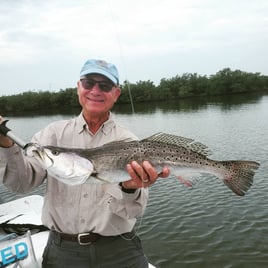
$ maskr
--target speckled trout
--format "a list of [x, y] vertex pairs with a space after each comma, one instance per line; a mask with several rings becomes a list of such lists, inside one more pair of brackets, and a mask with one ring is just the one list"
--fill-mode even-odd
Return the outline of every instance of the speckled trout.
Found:
[[201, 175], [212, 174], [223, 181], [235, 194], [242, 196], [245, 194], [252, 184], [255, 171], [259, 167], [259, 163], [252, 161], [233, 160], [225, 161], [216, 161], [208, 158], [209, 152], [208, 148], [204, 145], [191, 139], [163, 133], [158, 133], [154, 135], [139, 141], [124, 142], [124, 141], [108, 143], [102, 146], [90, 149], [74, 149], [49, 146], [38, 146], [34, 144], [26, 146], [25, 152], [30, 150], [33, 155], [47, 171], [49, 175], [71, 185], [75, 185], [85, 183], [117, 183], [131, 179], [126, 170], [126, 165], [134, 160], [140, 163], [146, 159], [160, 172], [164, 166], [170, 167], [170, 176], [179, 178], [185, 184], [191, 186], [191, 181], [181, 175], [191, 172]]

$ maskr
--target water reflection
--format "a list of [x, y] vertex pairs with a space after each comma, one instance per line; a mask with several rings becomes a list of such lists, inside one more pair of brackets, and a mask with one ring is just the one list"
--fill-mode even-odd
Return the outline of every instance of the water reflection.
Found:
[[[192, 111], [197, 111], [205, 109], [209, 106], [213, 106], [214, 105], [218, 107], [222, 110], [229, 110], [233, 108], [239, 108], [239, 106], [251, 103], [257, 103], [262, 99], [263, 95], [257, 94], [235, 94], [237, 95], [219, 96], [210, 96], [202, 97], [188, 98], [176, 100], [171, 100], [164, 102], [150, 102], [138, 103], [134, 104], [135, 113], [140, 114], [150, 114], [155, 113], [158, 109], [165, 113], [181, 111], [185, 112]], [[119, 114], [132, 114], [131, 104], [115, 104], [114, 111]]]
[[[213, 96], [197, 97], [174, 100], [171, 100], [159, 102], [150, 102], [134, 103], [135, 114], [152, 114], [158, 111], [165, 113], [176, 112], [181, 111], [183, 112], [198, 111], [206, 109], [209, 106], [216, 106], [222, 110], [229, 110], [239, 106], [251, 103], [255, 103], [259, 102], [262, 98], [264, 94], [240, 94], [220, 96]], [[7, 113], [2, 113], [2, 116], [7, 117], [7, 116], [26, 117], [30, 117], [52, 115], [76, 115], [80, 113], [81, 108], [73, 108], [63, 109], [59, 106], [57, 109], [53, 109], [38, 111], [38, 115], [35, 111], [29, 111], [21, 112], [11, 111]], [[116, 103], [113, 109], [114, 112], [118, 114], [133, 114], [131, 104], [120, 104]]]

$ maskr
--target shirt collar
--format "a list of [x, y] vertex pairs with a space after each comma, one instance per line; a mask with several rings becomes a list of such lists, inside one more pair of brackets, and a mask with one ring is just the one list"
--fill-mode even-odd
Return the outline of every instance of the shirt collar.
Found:
[[110, 111], [110, 113], [109, 117], [107, 121], [103, 123], [102, 130], [105, 135], [107, 135], [111, 132], [110, 131], [115, 125], [114, 117], [112, 113]]
[[76, 119], [76, 130], [80, 135], [86, 128], [87, 124], [82, 114], [82, 111]]
[[[113, 114], [110, 111], [110, 114], [108, 120], [104, 122], [102, 126], [100, 128], [98, 132], [101, 131], [106, 135], [108, 135], [109, 134], [111, 129], [114, 127], [115, 123]], [[80, 134], [87, 129], [88, 129], [87, 126], [86, 120], [83, 118], [82, 111], [76, 119], [76, 131]]]

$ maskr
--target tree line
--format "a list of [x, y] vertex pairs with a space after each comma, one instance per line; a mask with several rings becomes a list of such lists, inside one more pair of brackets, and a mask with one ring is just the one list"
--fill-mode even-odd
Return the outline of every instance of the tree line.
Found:
[[[133, 103], [155, 101], [164, 101], [196, 96], [202, 96], [223, 95], [239, 93], [259, 92], [268, 93], [268, 76], [261, 75], [260, 73], [251, 73], [238, 70], [233, 71], [229, 68], [226, 68], [210, 76], [187, 73], [170, 78], [163, 78], [157, 86], [151, 81], [139, 81], [135, 83], [130, 83], [125, 80], [121, 86], [122, 93], [117, 103], [117, 105], [133, 101]], [[76, 88], [67, 88], [64, 90], [62, 89], [57, 92], [43, 91], [36, 92], [34, 91], [29, 91], [14, 95], [0, 97], [0, 107], [1, 113], [6, 112], [13, 113], [23, 111], [42, 111], [66, 109], [75, 109], [80, 107], [78, 101]]]

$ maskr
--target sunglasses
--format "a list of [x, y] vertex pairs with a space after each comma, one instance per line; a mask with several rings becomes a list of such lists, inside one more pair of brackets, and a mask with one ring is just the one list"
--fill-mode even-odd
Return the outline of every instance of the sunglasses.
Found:
[[110, 92], [115, 85], [107, 81], [97, 81], [93, 79], [89, 78], [82, 78], [80, 80], [84, 89], [89, 90], [90, 90], [97, 84], [100, 90], [104, 92]]

